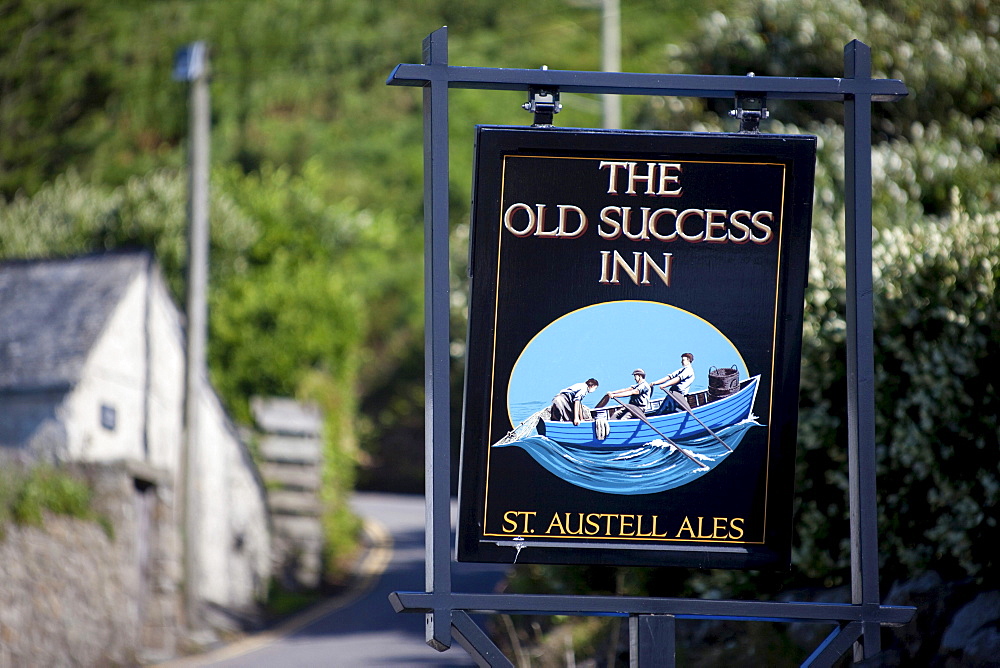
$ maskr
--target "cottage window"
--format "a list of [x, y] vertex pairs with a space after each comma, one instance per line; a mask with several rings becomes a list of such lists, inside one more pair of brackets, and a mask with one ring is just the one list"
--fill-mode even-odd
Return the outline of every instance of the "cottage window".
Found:
[[102, 427], [110, 431], [114, 431], [116, 427], [116, 409], [112, 406], [102, 403], [100, 411], [100, 421]]

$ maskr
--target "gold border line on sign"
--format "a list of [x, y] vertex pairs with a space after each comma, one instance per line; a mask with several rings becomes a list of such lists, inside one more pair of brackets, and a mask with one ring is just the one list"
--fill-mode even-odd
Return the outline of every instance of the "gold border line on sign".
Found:
[[[764, 518], [760, 541], [716, 541], [725, 544], [766, 544], [767, 500], [770, 489], [770, 464], [771, 460], [774, 386], [774, 370], [777, 354], [776, 345], [777, 341], [779, 289], [782, 272], [781, 257], [785, 226], [785, 210], [788, 164], [776, 162], [706, 160], [676, 160], [675, 162], [686, 164], [746, 165], [781, 167], [781, 195], [780, 199], [777, 267], [775, 277], [774, 308], [772, 313], [771, 366], [767, 432], [767, 451], [765, 471], [765, 497]], [[503, 227], [500, 223], [497, 228], [496, 278], [494, 284], [493, 332], [489, 383], [490, 388], [486, 427], [487, 431], [485, 485], [484, 491], [481, 539], [498, 537], [513, 538], [512, 534], [486, 533], [489, 503], [491, 444], [495, 441], [493, 431], [493, 415], [495, 403], [496, 371], [496, 358], [498, 327]], [[498, 219], [502, 221], [507, 172], [507, 160], [513, 158], [561, 160], [608, 160], [604, 157], [504, 154], [502, 158]], [[628, 544], [620, 537], [605, 537], [606, 540], [620, 541], [617, 547], [628, 550]], [[709, 540], [693, 541], [689, 539], [656, 539], [664, 543], [676, 540], [701, 543], [714, 542]], [[559, 536], [560, 539], [574, 539], [574, 536]], [[601, 537], [585, 537], [589, 540], [597, 540]], [[692, 313], [714, 328], [714, 325]], [[512, 423], [508, 408], [508, 422]], [[635, 537], [628, 540], [642, 540]], [[643, 301], [639, 300], [620, 300], [625, 301]], [[601, 305], [595, 304], [583, 308]], [[742, 355], [736, 350], [742, 361]]]

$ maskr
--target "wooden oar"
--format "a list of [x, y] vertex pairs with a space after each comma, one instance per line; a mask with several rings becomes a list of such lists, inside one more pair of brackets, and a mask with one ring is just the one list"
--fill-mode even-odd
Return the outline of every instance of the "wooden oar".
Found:
[[652, 424], [638, 408], [633, 406], [624, 404], [618, 397], [613, 397], [615, 401], [636, 417], [641, 420], [661, 437], [665, 441], [687, 457], [700, 468], [704, 467], [704, 463], [697, 460], [696, 458], [689, 454], [665, 435]]
[[733, 452], [732, 448], [701, 420], [693, 412], [683, 395], [680, 395], [676, 398], [672, 395], [664, 388], [662, 386], [658, 386], [667, 394], [667, 397], [673, 400], [701, 425], [705, 430], [725, 447], [728, 451]]

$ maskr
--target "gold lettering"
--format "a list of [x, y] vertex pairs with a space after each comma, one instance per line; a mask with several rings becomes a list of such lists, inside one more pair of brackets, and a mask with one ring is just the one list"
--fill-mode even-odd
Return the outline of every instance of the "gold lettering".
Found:
[[552, 518], [548, 527], [545, 532], [547, 534], [551, 534], [554, 527], [558, 527], [559, 533], [564, 535], [565, 530], [561, 522], [559, 514], [555, 513]]
[[638, 163], [634, 162], [627, 162], [629, 185], [626, 194], [636, 195], [635, 186], [636, 181], [644, 181], [646, 184], [646, 194], [651, 195], [655, 194], [654, 183], [656, 167], [656, 163], [646, 163], [646, 174], [636, 174], [636, 167]]
[[647, 240], [646, 228], [646, 224], [648, 220], [648, 213], [649, 209], [644, 207], [643, 210], [644, 214], [642, 227], [638, 232], [634, 233], [630, 231], [630, 225], [632, 217], [632, 207], [624, 207], [624, 215], [622, 223], [622, 230], [626, 237], [632, 240]]
[[537, 204], [537, 225], [535, 233], [535, 236], [542, 237], [554, 237], [558, 236], [558, 229], [546, 230], [544, 228], [546, 216], [547, 206], [543, 204]]
[[[558, 236], [561, 238], [572, 239], [581, 237], [586, 231], [588, 224], [587, 216], [579, 207], [572, 205], [558, 205], [559, 213], [559, 219]], [[571, 211], [577, 214], [578, 218], [578, 224], [576, 230], [569, 232], [567, 228], [567, 211]]]
[[[522, 203], [516, 203], [508, 207], [503, 216], [504, 225], [509, 231], [517, 237], [523, 237], [530, 236], [534, 230], [536, 221], [534, 213], [532, 209], [529, 205]], [[514, 216], [518, 211], [523, 211], [527, 214], [528, 224], [524, 229], [519, 230], [514, 227]]]
[[663, 267], [662, 271], [659, 267], [647, 253], [643, 253], [643, 273], [642, 284], [646, 285], [650, 284], [649, 277], [649, 269], [652, 268], [653, 272], [660, 277], [660, 279], [664, 285], [670, 286], [670, 277], [672, 266], [672, 253], [663, 253]]
[[770, 226], [761, 222], [763, 219], [773, 222], [773, 213], [769, 211], [759, 211], [752, 215], [751, 221], [755, 228], [765, 233], [762, 237], [752, 236], [752, 241], [757, 244], [768, 244], [773, 238], [773, 232]]
[[617, 251], [613, 251], [612, 259], [611, 275], [609, 279], [607, 277], [607, 270], [608, 258], [607, 251], [602, 251], [602, 261], [604, 265], [602, 269], [602, 279], [599, 283], [607, 283], [616, 284], [620, 283], [619, 270], [623, 270], [637, 286], [639, 283], [639, 278], [640, 256], [643, 254], [639, 252], [634, 252], [634, 266], [630, 267], [624, 258]]
[[[660, 533], [657, 531], [658, 515], [653, 515], [650, 520], [644, 515], [636, 515], [636, 529], [634, 535], [637, 537], [649, 538], [647, 537], [658, 538], [662, 538], [667, 536], [667, 532]], [[643, 530], [644, 525], [649, 529]]]
[[618, 194], [617, 189], [617, 178], [618, 170], [625, 167], [630, 163], [615, 161], [601, 161], [599, 164], [599, 169], [609, 168], [609, 184], [607, 194]]
[[[557, 238], [574, 239], [583, 236], [588, 228], [589, 221], [584, 211], [578, 206], [567, 204], [556, 205], [558, 210], [558, 221], [553, 228], [547, 229], [546, 224], [548, 205], [544, 204], [536, 204], [533, 209], [530, 205], [523, 203], [516, 203], [509, 206], [504, 213], [503, 220], [504, 227], [515, 236], [521, 238], [531, 236], [546, 238]], [[526, 223], [520, 223], [522, 216], [526, 218]], [[571, 219], [574, 214], [577, 220]]]
[[[682, 194], [682, 188], [679, 184], [679, 177], [682, 170], [680, 163], [659, 163], [660, 175], [659, 189], [657, 194], [661, 196], [678, 197]], [[677, 185], [672, 189], [668, 189], [668, 183]], [[677, 174], [671, 174], [669, 170], [676, 170]]]
[[[610, 240], [616, 239], [621, 235], [622, 231], [621, 223], [609, 217], [610, 213], [615, 212], [620, 216], [624, 215], [622, 207], [608, 206], [601, 211], [601, 223], [598, 227], [598, 233], [602, 238]], [[602, 224], [606, 224], [610, 227], [610, 231], [605, 231]]]
[[[598, 283], [605, 284], [612, 282], [609, 276], [610, 261], [609, 263], [611, 251], [601, 251], [601, 262], [602, 264], [601, 277]], [[616, 281], [617, 283], [617, 273], [615, 273]]]
[[656, 225], [660, 217], [669, 214], [676, 218], [678, 212], [674, 209], [666, 208], [662, 208], [655, 211], [650, 217], [648, 225], [648, 230], [651, 235], [658, 240], [663, 241], [674, 241], [677, 236], [676, 226], [670, 234], [664, 235], [660, 234], [656, 229]]
[[650, 277], [655, 274], [665, 286], [669, 286], [671, 282], [672, 262], [672, 253], [663, 253], [662, 269], [648, 253], [637, 251], [633, 252], [633, 260], [631, 264], [617, 251], [601, 251], [601, 275], [599, 283], [604, 284], [619, 284], [621, 280], [621, 272], [625, 273], [632, 282], [637, 285], [651, 285]]
[[742, 236], [737, 236], [732, 229], [729, 232], [729, 240], [737, 244], [743, 244], [750, 240], [750, 228], [747, 224], [740, 222], [739, 218], [745, 218], [750, 219], [751, 213], [745, 210], [739, 210], [732, 213], [730, 217], [730, 224], [739, 231], [742, 232]]
[[697, 517], [697, 531], [695, 531], [691, 518], [685, 516], [680, 528], [674, 538], [681, 538], [686, 531], [688, 538], [703, 540], [740, 540], [744, 535], [744, 518], [738, 518], [712, 517], [712, 533], [703, 533], [708, 528], [704, 526], [704, 517]]
[[683, 227], [688, 217], [695, 216], [701, 217], [703, 221], [705, 217], [705, 210], [693, 209], [687, 209], [677, 216], [676, 229], [679, 236], [683, 239], [690, 242], [699, 242], [703, 240], [704, 234], [703, 230], [694, 235], [689, 235], [685, 233]]
[[577, 529], [575, 531], [571, 526], [570, 518], [572, 514], [567, 512], [565, 519], [565, 526], [566, 532], [570, 535], [583, 535], [583, 521], [584, 513], [578, 513], [579, 521]]
[[636, 532], [633, 526], [636, 515], [620, 515], [619, 518], [620, 523], [619, 530], [619, 536], [634, 536]]
[[[727, 239], [725, 220], [727, 213], [725, 210], [708, 209], [706, 212], [706, 228], [705, 241], [712, 243], [725, 243]], [[715, 231], [721, 232], [721, 236], [714, 236]], [[722, 221], [717, 220], [721, 217]]]
[[[534, 533], [530, 526], [530, 520], [538, 513], [534, 511], [508, 511], [504, 513], [503, 520], [504, 525], [503, 530], [504, 533], [517, 533], [521, 534]], [[523, 518], [523, 523], [519, 524], [518, 518]]]

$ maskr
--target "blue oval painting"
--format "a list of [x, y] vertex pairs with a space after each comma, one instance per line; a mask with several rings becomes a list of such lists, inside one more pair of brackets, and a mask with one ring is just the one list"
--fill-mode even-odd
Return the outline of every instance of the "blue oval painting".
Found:
[[[708, 473], [737, 448], [748, 428], [759, 426], [752, 411], [758, 383], [751, 381], [743, 358], [727, 337], [709, 322], [685, 310], [661, 303], [635, 300], [596, 304], [570, 313], [549, 324], [531, 340], [520, 355], [511, 374], [507, 397], [508, 414], [516, 433], [492, 447], [521, 447], [552, 474], [583, 488], [614, 494], [649, 494], [684, 485]], [[558, 440], [547, 437], [544, 411], [562, 389], [595, 377], [600, 386], [582, 402], [592, 410], [605, 392], [632, 386], [634, 369], [643, 369], [650, 383], [679, 369], [683, 352], [693, 354], [695, 379], [687, 394], [704, 393], [709, 387], [709, 371], [735, 373], [745, 386], [740, 393], [685, 412], [668, 398], [663, 390], [654, 387], [652, 397], [658, 414], [611, 424], [612, 430], [632, 429], [636, 436], [598, 439], [600, 418], [567, 429], [572, 423], [561, 423]]]

